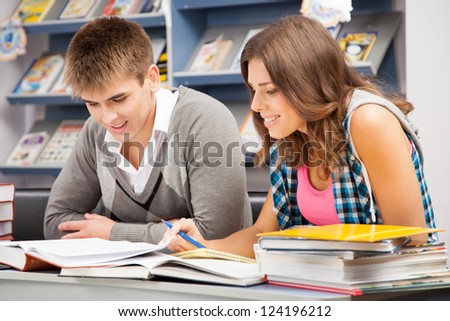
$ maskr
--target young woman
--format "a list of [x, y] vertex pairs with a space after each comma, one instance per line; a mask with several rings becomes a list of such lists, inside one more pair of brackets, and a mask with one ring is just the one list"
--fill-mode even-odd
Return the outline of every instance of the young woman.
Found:
[[[381, 224], [435, 227], [433, 211], [423, 172], [420, 146], [415, 131], [404, 116], [414, 108], [410, 103], [399, 97], [387, 99], [375, 85], [349, 67], [344, 54], [336, 42], [319, 22], [305, 17], [296, 15], [283, 18], [269, 25], [248, 42], [241, 56], [242, 74], [251, 96], [251, 106], [256, 127], [265, 144], [260, 156], [262, 161], [270, 157], [272, 186], [260, 215], [253, 226], [235, 233], [226, 238], [217, 240], [205, 240], [193, 220], [180, 220], [165, 234], [165, 239], [174, 236], [181, 229], [210, 248], [252, 256], [258, 233], [288, 228], [294, 225], [320, 225], [341, 223]], [[193, 248], [190, 244], [176, 236], [169, 247], [175, 251]], [[420, 242], [426, 241], [426, 235], [415, 239]]]

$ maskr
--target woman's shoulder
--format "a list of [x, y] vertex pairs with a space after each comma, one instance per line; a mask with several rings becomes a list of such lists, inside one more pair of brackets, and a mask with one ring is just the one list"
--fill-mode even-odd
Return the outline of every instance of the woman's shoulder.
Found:
[[389, 126], [401, 126], [396, 116], [389, 110], [384, 107], [374, 103], [368, 103], [358, 107], [353, 113], [352, 118], [351, 129], [358, 128], [362, 130], [373, 130], [381, 128], [387, 130]]

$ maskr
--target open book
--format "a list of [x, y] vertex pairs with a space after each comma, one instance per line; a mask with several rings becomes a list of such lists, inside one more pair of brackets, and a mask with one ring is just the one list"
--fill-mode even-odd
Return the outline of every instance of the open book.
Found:
[[160, 253], [168, 244], [155, 245], [141, 242], [113, 241], [93, 238], [89, 239], [55, 240], [12, 242], [0, 242], [0, 263], [22, 271], [30, 271], [54, 269], [61, 269], [61, 276], [103, 277], [149, 279], [157, 276], [162, 277], [185, 279], [192, 281], [243, 286], [264, 283], [263, 275], [259, 273], [257, 265], [250, 259], [227, 253], [210, 250], [199, 252], [187, 250], [185, 254], [191, 259]]
[[41, 270], [51, 268], [76, 267], [82, 267], [96, 265], [107, 265], [111, 262], [144, 254], [160, 250], [166, 247], [167, 244], [157, 245], [141, 242], [115, 241], [111, 241], [95, 238], [87, 238], [83, 239], [30, 241], [4, 242], [0, 243], [0, 263], [22, 271], [28, 271]]
[[60, 274], [61, 276], [84, 277], [121, 278], [141, 279], [166, 278], [187, 280], [197, 282], [241, 286], [246, 286], [264, 283], [264, 275], [259, 272], [257, 264], [246, 263], [221, 259], [213, 259], [209, 258], [201, 259], [197, 258], [185, 259], [171, 255], [159, 253], [152, 253], [136, 258], [123, 260], [112, 263], [110, 266], [105, 266], [78, 268], [62, 268]]

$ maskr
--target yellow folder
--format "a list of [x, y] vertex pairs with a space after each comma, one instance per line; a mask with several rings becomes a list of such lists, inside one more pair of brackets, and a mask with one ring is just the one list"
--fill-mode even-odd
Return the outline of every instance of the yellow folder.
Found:
[[272, 236], [294, 238], [301, 238], [327, 240], [342, 241], [375, 242], [383, 240], [410, 236], [420, 234], [424, 234], [444, 231], [443, 229], [389, 225], [363, 224], [331, 224], [333, 225], [315, 226], [296, 226], [292, 228], [280, 231], [261, 233], [257, 235], [261, 237], [266, 236]]

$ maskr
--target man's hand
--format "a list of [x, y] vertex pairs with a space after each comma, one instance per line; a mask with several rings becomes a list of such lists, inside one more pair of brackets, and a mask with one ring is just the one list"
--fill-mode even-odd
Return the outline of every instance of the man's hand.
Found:
[[58, 226], [59, 230], [65, 232], [71, 232], [62, 237], [62, 239], [87, 238], [95, 237], [104, 239], [108, 240], [109, 238], [112, 227], [115, 223], [114, 221], [102, 215], [86, 213], [84, 216], [86, 220], [80, 221], [70, 221], [62, 223]]

